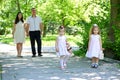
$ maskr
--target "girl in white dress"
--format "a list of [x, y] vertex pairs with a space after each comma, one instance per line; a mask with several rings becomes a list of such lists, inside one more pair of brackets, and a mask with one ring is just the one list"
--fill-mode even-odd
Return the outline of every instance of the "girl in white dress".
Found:
[[25, 40], [25, 34], [24, 25], [23, 16], [21, 12], [18, 12], [15, 20], [12, 34], [13, 34], [14, 42], [15, 44], [16, 42], [17, 56], [18, 57], [23, 57], [21, 55], [23, 43]]
[[66, 38], [64, 34], [65, 34], [65, 30], [63, 26], [60, 26], [58, 31], [59, 33], [59, 35], [56, 40], [55, 47], [57, 54], [60, 58], [60, 62], [61, 68], [63, 71], [65, 69], [67, 65], [67, 61], [69, 58], [70, 54], [67, 49], [66, 40]]
[[102, 44], [101, 39], [100, 32], [99, 28], [97, 24], [94, 24], [90, 31], [89, 41], [88, 45], [88, 49], [86, 55], [86, 57], [91, 58], [92, 58], [92, 62], [91, 67], [93, 68], [97, 68], [98, 67], [99, 57], [100, 54], [102, 50]]

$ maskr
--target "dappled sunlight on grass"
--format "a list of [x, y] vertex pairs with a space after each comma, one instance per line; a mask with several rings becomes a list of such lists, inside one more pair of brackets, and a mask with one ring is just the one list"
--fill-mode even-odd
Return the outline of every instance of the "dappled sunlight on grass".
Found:
[[57, 36], [58, 35], [46, 35], [46, 37], [42, 37], [42, 40], [45, 41], [55, 41]]
[[2, 35], [0, 35], [0, 42], [3, 42], [4, 43], [13, 45], [14, 44], [12, 35], [6, 35], [8, 36]]
[[[42, 37], [42, 46], [55, 46], [55, 42], [56, 38], [58, 35], [46, 35], [46, 37]], [[77, 44], [76, 43], [81, 41], [81, 37], [79, 35], [75, 36], [71, 35], [66, 35], [67, 39], [69, 42], [71, 46], [77, 46]], [[10, 34], [6, 36], [2, 35], [0, 37], [0, 42], [12, 45], [15, 45], [14, 42], [13, 38], [11, 34]], [[30, 46], [30, 42], [29, 37], [26, 37], [26, 42], [25, 40], [24, 46]]]

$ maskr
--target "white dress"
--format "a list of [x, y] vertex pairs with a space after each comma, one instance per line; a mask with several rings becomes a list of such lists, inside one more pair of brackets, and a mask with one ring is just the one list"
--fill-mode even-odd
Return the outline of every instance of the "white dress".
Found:
[[89, 51], [87, 51], [86, 56], [86, 57], [90, 58], [94, 57], [99, 58], [99, 56], [101, 52], [100, 39], [100, 35], [93, 35], [93, 34], [90, 36], [91, 40], [89, 47]]
[[25, 32], [23, 24], [20, 20], [16, 25], [14, 36], [14, 43], [23, 43], [25, 40]]
[[66, 37], [64, 36], [58, 36], [57, 40], [58, 38], [58, 46], [59, 52], [56, 54], [59, 56], [65, 55], [69, 55], [71, 54], [67, 51], [66, 42]]

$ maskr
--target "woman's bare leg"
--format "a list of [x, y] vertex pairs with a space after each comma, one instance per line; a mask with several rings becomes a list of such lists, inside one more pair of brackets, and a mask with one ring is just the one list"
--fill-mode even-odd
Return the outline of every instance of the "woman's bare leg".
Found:
[[21, 56], [22, 48], [22, 43], [18, 43], [16, 44], [17, 52], [17, 56]]

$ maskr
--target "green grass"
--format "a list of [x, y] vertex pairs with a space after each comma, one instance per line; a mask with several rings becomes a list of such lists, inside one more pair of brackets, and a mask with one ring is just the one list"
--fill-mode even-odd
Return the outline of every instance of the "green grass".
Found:
[[117, 65], [117, 69], [118, 67], [120, 70], [120, 63], [118, 63]]
[[[42, 46], [54, 46], [55, 44], [55, 42], [57, 35], [46, 35], [46, 37], [42, 37]], [[15, 45], [13, 41], [12, 35], [6, 35], [8, 36], [0, 35], [0, 42], [12, 45]], [[67, 39], [71, 45], [72, 46], [78, 46], [76, 44], [80, 39], [80, 37], [78, 36], [66, 35]], [[24, 46], [30, 46], [30, 42], [29, 37], [26, 37], [26, 42], [25, 40]]]

